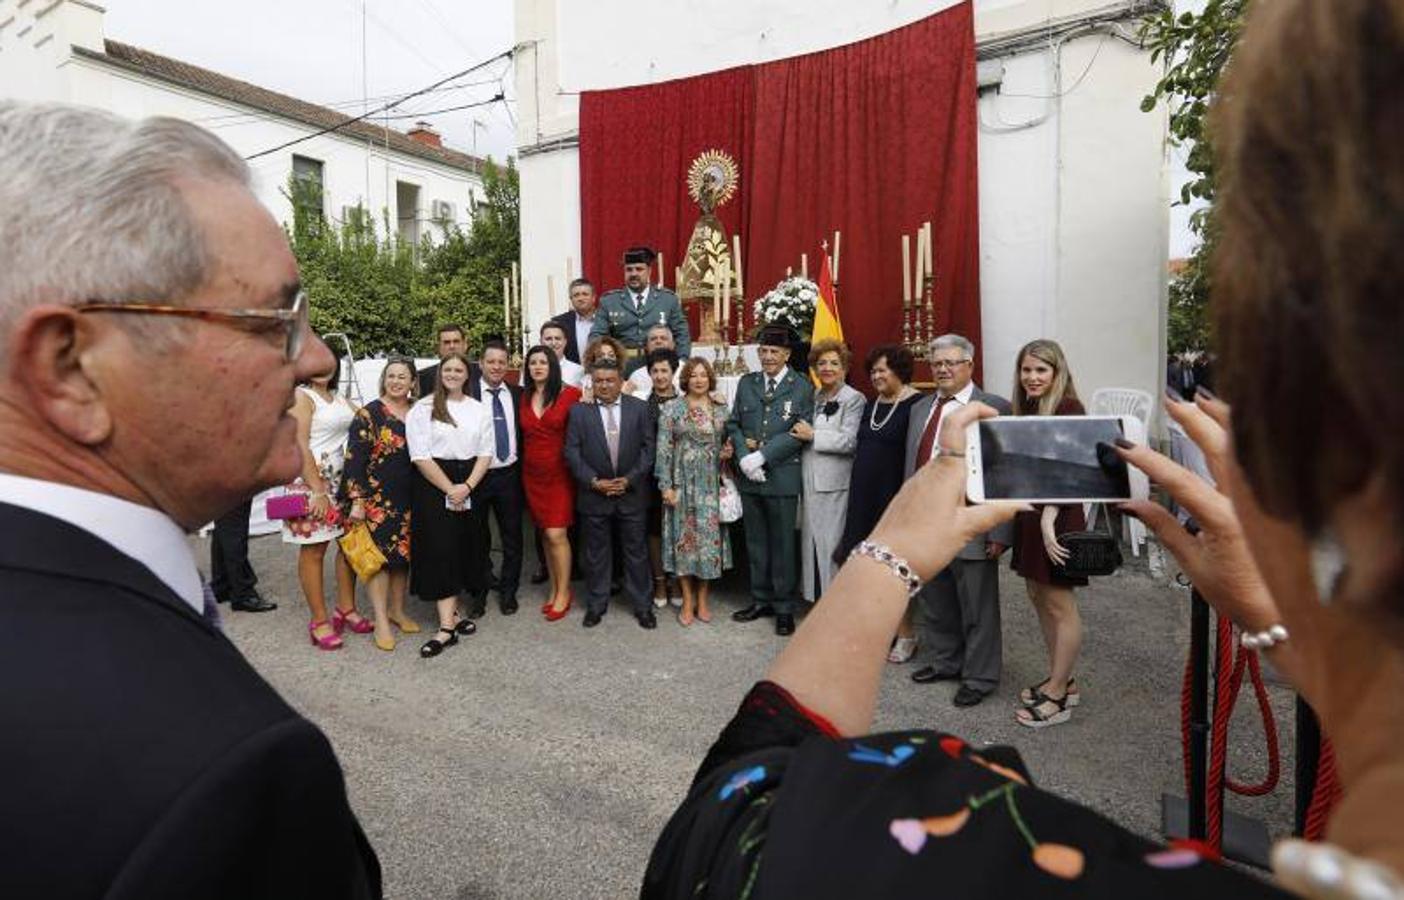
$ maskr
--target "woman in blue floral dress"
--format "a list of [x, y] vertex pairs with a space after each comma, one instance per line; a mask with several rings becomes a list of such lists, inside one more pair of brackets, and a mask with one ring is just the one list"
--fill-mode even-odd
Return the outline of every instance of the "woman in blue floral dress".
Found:
[[659, 417], [655, 474], [665, 508], [662, 523], [663, 568], [677, 577], [684, 597], [678, 621], [686, 627], [696, 618], [709, 623], [712, 617], [707, 605], [710, 583], [732, 565], [729, 542], [719, 514], [721, 463], [731, 457], [731, 445], [725, 441], [726, 408], [711, 397], [717, 385], [711, 364], [694, 356], [683, 365], [679, 380], [685, 389], [685, 395], [662, 406]]
[[410, 554], [410, 507], [413, 467], [408, 454], [404, 421], [410, 405], [409, 393], [417, 377], [411, 360], [396, 358], [387, 363], [380, 378], [380, 397], [358, 410], [350, 428], [340, 495], [348, 507], [346, 519], [367, 524], [372, 540], [387, 560], [386, 566], [365, 584], [374, 609], [375, 645], [384, 650], [394, 650], [391, 622], [407, 635], [421, 630], [405, 610]]

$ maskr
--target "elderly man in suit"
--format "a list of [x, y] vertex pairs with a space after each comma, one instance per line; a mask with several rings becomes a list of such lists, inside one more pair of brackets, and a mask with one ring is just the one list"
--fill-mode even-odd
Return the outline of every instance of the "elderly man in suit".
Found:
[[672, 333], [678, 357], [683, 360], [690, 355], [691, 343], [687, 322], [677, 295], [669, 290], [650, 283], [651, 267], [656, 255], [652, 249], [645, 247], [633, 247], [624, 254], [624, 269], [626, 288], [613, 290], [603, 295], [590, 337], [612, 336], [621, 341], [629, 355], [629, 360], [619, 361], [625, 363], [641, 359], [645, 353], [645, 342], [648, 328], [660, 324], [668, 326]]
[[584, 542], [582, 566], [587, 586], [585, 628], [592, 628], [600, 623], [608, 607], [613, 559], [611, 532], [617, 527], [626, 593], [639, 625], [645, 629], [657, 628], [649, 591], [651, 577], [645, 535], [645, 527], [656, 440], [646, 401], [622, 394], [622, 377], [617, 363], [607, 360], [596, 362], [591, 371], [595, 403], [578, 403], [570, 409], [564, 455], [578, 486], [576, 506], [577, 523]]
[[240, 156], [207, 131], [170, 117], [132, 121], [90, 108], [0, 101], [0, 486], [0, 711], [6, 738], [0, 740], [0, 893], [7, 897], [379, 898], [381, 887], [378, 863], [349, 806], [340, 767], [324, 734], [279, 698], [223, 633], [186, 541], [188, 534], [261, 489], [295, 479], [302, 465], [294, 421], [288, 413], [295, 384], [332, 369], [333, 356], [311, 333], [296, 264], [283, 230], [251, 191], [251, 173]]
[[583, 365], [583, 355], [591, 339], [593, 329], [598, 318], [598, 304], [595, 288], [592, 282], [582, 277], [573, 280], [569, 285], [568, 292], [571, 308], [547, 321], [561, 325], [565, 336], [564, 359], [577, 365]]
[[801, 454], [806, 444], [791, 433], [797, 422], [812, 422], [814, 393], [810, 381], [788, 366], [794, 334], [786, 327], [766, 326], [758, 337], [761, 371], [749, 373], [740, 379], [727, 428], [743, 477], [738, 486], [743, 506], [743, 518], [750, 572], [752, 604], [732, 614], [740, 623], [774, 615], [776, 633], [784, 637], [794, 632], [793, 613], [797, 597], [797, 538], [795, 532], [799, 497], [802, 491]]
[[[1013, 542], [1012, 521], [971, 541], [948, 566], [923, 588], [916, 601], [916, 622], [926, 663], [910, 676], [917, 684], [958, 679], [961, 683], [953, 698], [957, 707], [975, 706], [997, 687], [1001, 674], [1002, 652], [998, 583], [998, 559]], [[938, 391], [916, 402], [909, 419], [905, 465], [907, 478], [929, 461], [940, 444], [940, 424], [945, 416], [970, 403], [981, 402], [1008, 416], [1012, 409], [1006, 399], [980, 390], [972, 380], [974, 346], [966, 337], [948, 333], [932, 340], [929, 354]]]

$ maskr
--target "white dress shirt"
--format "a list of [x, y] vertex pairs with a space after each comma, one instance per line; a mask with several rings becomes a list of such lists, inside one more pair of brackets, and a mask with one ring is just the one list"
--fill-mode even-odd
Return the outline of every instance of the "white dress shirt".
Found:
[[569, 385], [579, 388], [582, 384], [585, 374], [583, 366], [563, 357], [558, 360], [560, 367], [562, 379], [563, 383]]
[[[952, 412], [957, 408], [967, 405], [970, 401], [975, 389], [975, 385], [972, 380], [960, 391], [953, 395], [950, 401], [940, 407], [942, 422], [948, 413]], [[923, 433], [931, 421], [931, 417], [937, 410], [939, 403], [940, 396], [938, 391], [923, 425]], [[937, 435], [939, 439], [940, 424], [938, 422]]]
[[[628, 381], [634, 384], [636, 390], [631, 394], [642, 399], [651, 396], [653, 389], [652, 378], [646, 367], [641, 367], [633, 372], [629, 377]], [[673, 383], [675, 387], [680, 387], [681, 366], [674, 372]]]
[[411, 460], [446, 459], [465, 460], [494, 455], [495, 441], [492, 417], [483, 404], [466, 396], [459, 400], [447, 400], [447, 408], [456, 425], [432, 420], [433, 398], [429, 397], [420, 400], [411, 409], [406, 418], [406, 438]]
[[607, 435], [610, 427], [607, 410], [613, 408], [614, 422], [615, 428], [622, 430], [622, 395], [611, 404], [607, 404], [597, 401], [596, 405], [598, 409], [601, 422]]
[[598, 309], [588, 318], [575, 313], [575, 327], [577, 351], [583, 361], [586, 349], [590, 342], [590, 335], [595, 319], [598, 314]]
[[204, 600], [199, 573], [191, 554], [185, 531], [173, 520], [158, 510], [98, 492], [41, 480], [0, 473], [0, 501], [53, 517], [87, 532], [145, 567], [199, 614], [203, 614]]
[[[508, 456], [500, 461], [496, 454], [495, 430], [490, 445], [493, 458], [489, 469], [505, 468], [515, 464], [518, 459], [516, 420], [517, 414], [510, 389], [504, 381], [498, 388], [506, 424], [508, 439]], [[491, 419], [495, 414], [493, 408], [493, 390], [486, 381], [479, 378], [479, 393], [480, 401]]]

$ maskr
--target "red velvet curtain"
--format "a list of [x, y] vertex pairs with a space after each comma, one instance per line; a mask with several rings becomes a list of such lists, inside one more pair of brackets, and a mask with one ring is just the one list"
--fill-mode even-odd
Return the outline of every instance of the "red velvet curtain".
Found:
[[[685, 176], [692, 159], [709, 148], [723, 149], [736, 158], [743, 176], [739, 195], [718, 212], [729, 234], [740, 225], [746, 290], [750, 300], [772, 287], [807, 252], [816, 278], [821, 241], [842, 230], [839, 301], [845, 334], [859, 356], [875, 345], [902, 339], [902, 276], [900, 236], [932, 220], [936, 278], [935, 331], [957, 331], [980, 342], [975, 60], [972, 7], [966, 1], [904, 28], [850, 45], [780, 61], [652, 85], [583, 94], [581, 101], [582, 254], [585, 272], [606, 288], [622, 283], [621, 252], [629, 245], [646, 242], [665, 253], [669, 285], [699, 213], [686, 191]], [[860, 363], [852, 373], [854, 384], [867, 385]]]

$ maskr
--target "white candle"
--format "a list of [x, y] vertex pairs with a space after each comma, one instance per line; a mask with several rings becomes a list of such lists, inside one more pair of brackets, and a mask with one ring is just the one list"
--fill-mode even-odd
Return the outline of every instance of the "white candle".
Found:
[[713, 272], [714, 276], [713, 306], [714, 318], [714, 322], [719, 324], [721, 316], [721, 271], [714, 268]]
[[841, 232], [836, 229], [834, 233], [833, 252], [831, 267], [831, 272], [832, 280], [836, 285], [839, 281], [839, 268], [840, 242]]
[[928, 277], [934, 277], [932, 238], [932, 223], [928, 221], [924, 224], [925, 236], [925, 270]]
[[808, 278], [807, 265], [807, 253], [801, 253], [801, 273], [803, 278]]
[[911, 274], [912, 276], [910, 237], [903, 233], [902, 238], [902, 249], [904, 292], [904, 305], [909, 307], [912, 297]]
[[566, 279], [568, 284], [574, 280], [573, 257], [567, 255], [566, 262]]
[[660, 251], [658, 255], [658, 287], [662, 288], [666, 286], [664, 275], [665, 270], [664, 261], [664, 254]]
[[729, 327], [730, 323], [731, 295], [731, 272], [729, 262], [723, 269], [725, 280], [723, 290], [723, 312], [722, 321], [725, 327]]
[[923, 275], [924, 269], [926, 231], [923, 225], [917, 233], [915, 260], [914, 285], [915, 289], [914, 298], [919, 301], [924, 287]]
[[743, 284], [743, 268], [739, 235], [732, 235], [733, 247], [733, 257], [735, 268], [737, 293], [739, 299], [745, 296]]
[[554, 294], [554, 276], [548, 274], [547, 279], [548, 303], [548, 313], [549, 317], [554, 318], [556, 313]]

